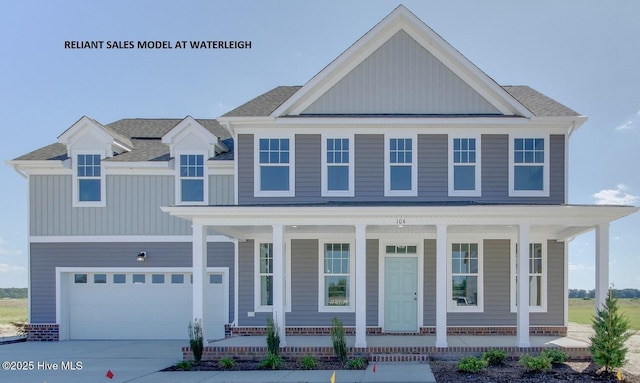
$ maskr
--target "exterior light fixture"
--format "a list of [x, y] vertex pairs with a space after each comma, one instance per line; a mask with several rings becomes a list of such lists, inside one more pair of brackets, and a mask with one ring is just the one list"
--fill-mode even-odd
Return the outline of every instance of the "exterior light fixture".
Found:
[[138, 262], [142, 262], [146, 261], [147, 255], [147, 253], [143, 251], [139, 253], [138, 253], [136, 257], [136, 259]]

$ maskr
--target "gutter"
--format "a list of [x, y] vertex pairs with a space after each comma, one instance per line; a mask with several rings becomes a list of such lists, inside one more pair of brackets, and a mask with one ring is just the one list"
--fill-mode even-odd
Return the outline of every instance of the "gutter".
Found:
[[6, 161], [5, 163], [9, 166], [11, 166], [19, 175], [25, 179], [28, 179], [28, 175], [22, 171], [18, 168], [17, 164], [13, 163], [11, 162], [13, 161]]

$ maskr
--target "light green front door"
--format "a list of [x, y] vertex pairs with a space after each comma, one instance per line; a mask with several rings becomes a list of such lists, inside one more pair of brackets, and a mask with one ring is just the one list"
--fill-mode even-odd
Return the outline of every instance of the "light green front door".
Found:
[[415, 257], [405, 257], [387, 256], [385, 259], [385, 272], [384, 331], [396, 331], [417, 332], [417, 300], [418, 296], [417, 292], [418, 286], [417, 280], [418, 268], [418, 259]]

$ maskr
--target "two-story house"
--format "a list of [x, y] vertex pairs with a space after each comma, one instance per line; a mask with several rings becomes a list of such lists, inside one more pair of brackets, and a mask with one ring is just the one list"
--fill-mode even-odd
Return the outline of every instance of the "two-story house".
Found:
[[8, 162], [28, 178], [29, 217], [30, 339], [185, 339], [187, 323], [202, 317], [207, 340], [223, 338], [226, 331], [241, 334], [263, 333], [269, 315], [276, 319], [284, 346], [287, 334], [326, 334], [332, 317], [339, 317], [355, 336], [355, 347], [366, 347], [368, 335], [394, 333], [436, 336], [436, 347], [447, 347], [447, 334], [512, 334], [518, 346], [528, 347], [530, 334], [565, 334], [567, 323], [568, 242], [578, 234], [596, 229], [597, 292], [600, 302], [607, 292], [609, 223], [636, 211], [634, 207], [569, 205], [567, 200], [569, 139], [587, 118], [527, 86], [500, 86], [404, 7], [398, 7], [303, 86], [278, 86], [214, 120], [125, 119], [104, 125], [85, 116], [58, 137], [57, 142]]

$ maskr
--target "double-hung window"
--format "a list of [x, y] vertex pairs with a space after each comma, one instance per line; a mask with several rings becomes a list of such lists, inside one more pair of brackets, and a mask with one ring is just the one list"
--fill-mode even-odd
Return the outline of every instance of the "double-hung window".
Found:
[[75, 154], [75, 165], [74, 174], [75, 178], [74, 193], [74, 206], [104, 206], [104, 195], [105, 191], [104, 178], [101, 162], [101, 155], [92, 153]]
[[459, 312], [471, 311], [475, 312], [483, 310], [483, 282], [482, 251], [480, 243], [452, 243], [450, 255], [450, 282], [448, 290], [449, 300], [448, 308], [450, 312], [461, 311]]
[[417, 136], [411, 137], [386, 137], [385, 142], [385, 195], [390, 196], [413, 196], [417, 195]]
[[342, 243], [333, 242], [324, 244], [321, 249], [320, 260], [320, 267], [321, 273], [320, 278], [319, 303], [319, 311], [353, 311], [353, 300], [351, 286], [352, 286], [353, 256], [351, 252], [352, 246], [350, 243]]
[[180, 188], [179, 192], [180, 198], [180, 203], [205, 203], [205, 193], [206, 189], [205, 174], [204, 155], [200, 154], [180, 154], [179, 157]]
[[321, 178], [322, 176], [322, 196], [344, 196], [349, 197], [354, 195], [354, 161], [353, 136], [337, 137], [339, 138], [322, 136], [322, 150], [323, 156]]
[[[274, 262], [273, 243], [256, 241], [255, 246], [255, 267], [254, 310], [260, 312], [271, 312], [273, 307], [274, 287]], [[290, 284], [290, 264], [288, 261], [288, 257], [285, 253], [285, 268], [284, 283], [285, 295], [284, 299], [285, 309], [287, 312], [291, 312], [290, 301], [291, 303]]]
[[[528, 281], [529, 287], [529, 307], [531, 312], [546, 312], [546, 282], [546, 250], [544, 242], [529, 243]], [[511, 288], [512, 303], [511, 308], [512, 312], [516, 312], [518, 303], [517, 291], [518, 273], [517, 275], [518, 249], [516, 245], [515, 255], [512, 259], [512, 290]]]
[[549, 137], [512, 137], [510, 139], [510, 196], [549, 196]]
[[449, 196], [481, 196], [480, 161], [480, 137], [449, 137], [449, 151], [450, 155], [449, 166]]
[[294, 155], [293, 144], [293, 139], [287, 138], [258, 138], [257, 143], [255, 175], [255, 196], [293, 196], [295, 193], [293, 171], [293, 159]]

